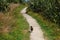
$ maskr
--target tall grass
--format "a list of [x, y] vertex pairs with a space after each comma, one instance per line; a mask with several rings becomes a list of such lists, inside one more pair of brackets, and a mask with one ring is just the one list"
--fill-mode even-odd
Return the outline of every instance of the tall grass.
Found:
[[13, 15], [12, 14], [14, 23], [12, 22], [11, 24], [10, 22], [9, 32], [7, 33], [0, 33], [0, 40], [29, 40], [29, 32], [28, 31], [29, 25], [25, 19], [20, 12], [23, 7], [24, 9], [24, 5], [21, 5], [15, 9], [12, 13]]

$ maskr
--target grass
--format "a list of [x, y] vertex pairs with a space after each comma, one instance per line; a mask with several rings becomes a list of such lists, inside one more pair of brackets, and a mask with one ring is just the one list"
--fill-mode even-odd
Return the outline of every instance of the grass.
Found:
[[56, 24], [51, 22], [46, 19], [41, 15], [37, 13], [35, 13], [31, 11], [29, 11], [28, 14], [30, 15], [37, 20], [37, 21], [41, 27], [44, 33], [44, 36], [46, 40], [60, 40], [60, 35], [59, 32], [60, 34], [60, 29], [59, 29], [57, 24], [56, 26]]
[[[29, 25], [26, 20], [22, 15], [20, 12], [24, 7], [24, 5], [21, 5], [15, 9], [12, 13], [13, 14], [12, 17], [13, 15], [13, 20], [11, 21], [14, 21], [10, 23], [10, 26], [8, 30], [10, 31], [6, 33], [0, 33], [0, 40], [29, 40], [29, 32], [28, 31]], [[14, 23], [13, 24], [13, 22], [14, 22]]]

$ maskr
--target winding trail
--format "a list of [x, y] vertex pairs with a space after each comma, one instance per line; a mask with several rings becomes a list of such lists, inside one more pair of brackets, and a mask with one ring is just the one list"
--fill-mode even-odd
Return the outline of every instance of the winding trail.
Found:
[[29, 25], [33, 27], [33, 30], [30, 35], [30, 40], [44, 40], [43, 32], [42, 31], [39, 25], [36, 20], [27, 14], [26, 15], [26, 11], [27, 7], [25, 7], [21, 12], [26, 19], [29, 24]]

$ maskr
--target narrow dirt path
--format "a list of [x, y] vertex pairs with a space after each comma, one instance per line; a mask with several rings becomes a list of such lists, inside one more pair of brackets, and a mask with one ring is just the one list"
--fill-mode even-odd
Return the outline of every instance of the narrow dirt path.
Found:
[[39, 25], [36, 20], [27, 14], [26, 15], [26, 11], [27, 7], [25, 7], [21, 12], [26, 19], [29, 24], [29, 25], [33, 27], [33, 30], [30, 35], [30, 40], [44, 40], [43, 32], [42, 31]]

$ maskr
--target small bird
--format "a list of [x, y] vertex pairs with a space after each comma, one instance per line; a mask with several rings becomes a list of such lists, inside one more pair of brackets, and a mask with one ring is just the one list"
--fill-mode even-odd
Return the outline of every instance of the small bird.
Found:
[[31, 25], [29, 28], [29, 32], [32, 32], [33, 31], [33, 27]]
[[31, 25], [31, 33], [33, 31], [33, 27]]

